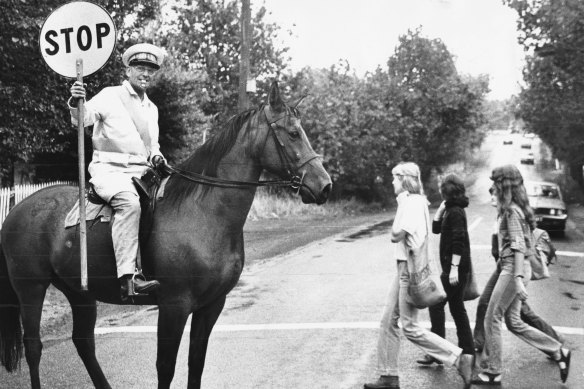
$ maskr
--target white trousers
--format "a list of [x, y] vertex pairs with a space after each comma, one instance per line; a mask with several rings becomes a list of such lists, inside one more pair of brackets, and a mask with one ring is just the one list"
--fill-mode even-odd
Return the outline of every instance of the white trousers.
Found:
[[125, 191], [114, 194], [109, 204], [114, 208], [114, 214], [112, 222], [112, 237], [116, 261], [118, 278], [127, 274], [133, 274], [137, 266], [137, 258], [139, 254], [139, 227], [141, 211], [138, 194], [131, 192]]

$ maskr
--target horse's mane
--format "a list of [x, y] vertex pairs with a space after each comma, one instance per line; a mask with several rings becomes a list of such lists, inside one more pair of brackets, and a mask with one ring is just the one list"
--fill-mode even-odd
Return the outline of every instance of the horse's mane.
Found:
[[[262, 111], [263, 105], [259, 107], [247, 110], [231, 117], [225, 125], [223, 129], [211, 136], [203, 145], [199, 146], [191, 156], [178, 166], [179, 169], [212, 177], [217, 177], [217, 169], [222, 158], [231, 150], [237, 139], [240, 130], [244, 127], [249, 128], [251, 120], [257, 113]], [[165, 188], [165, 200], [175, 204], [182, 201], [196, 191], [200, 184], [174, 175], [170, 177]], [[208, 185], [204, 185], [201, 192], [201, 196], [205, 196], [211, 187]]]

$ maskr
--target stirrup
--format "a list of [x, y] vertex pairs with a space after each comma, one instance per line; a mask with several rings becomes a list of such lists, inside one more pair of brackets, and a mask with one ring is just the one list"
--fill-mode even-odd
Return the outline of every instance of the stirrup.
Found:
[[135, 291], [134, 285], [134, 281], [137, 277], [141, 278], [143, 281], [147, 281], [146, 280], [141, 270], [136, 269], [132, 277], [127, 279], [127, 295], [128, 297], [141, 296], [146, 296], [149, 294], [143, 293], [139, 293]]

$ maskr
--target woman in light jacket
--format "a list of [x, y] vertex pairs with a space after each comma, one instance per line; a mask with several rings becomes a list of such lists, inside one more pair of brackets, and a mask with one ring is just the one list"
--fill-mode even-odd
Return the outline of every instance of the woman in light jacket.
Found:
[[392, 228], [391, 235], [397, 267], [397, 272], [392, 281], [381, 324], [377, 350], [379, 380], [365, 384], [364, 389], [399, 389], [398, 359], [400, 346], [400, 331], [397, 323], [400, 318], [405, 337], [422, 349], [425, 353], [447, 365], [456, 367], [463, 379], [465, 388], [469, 388], [474, 354], [463, 354], [462, 349], [422, 327], [418, 321], [419, 310], [406, 300], [409, 282], [409, 276], [407, 260], [412, 250], [422, 247], [428, 240], [430, 218], [426, 198], [423, 194], [419, 168], [414, 162], [399, 163], [392, 171], [394, 188], [398, 205]]

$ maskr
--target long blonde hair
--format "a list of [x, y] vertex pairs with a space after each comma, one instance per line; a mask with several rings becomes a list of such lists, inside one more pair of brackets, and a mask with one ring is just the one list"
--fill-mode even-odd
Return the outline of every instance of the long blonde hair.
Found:
[[413, 194], [424, 194], [423, 186], [421, 181], [420, 172], [419, 166], [415, 163], [411, 162], [402, 162], [395, 166], [392, 170], [392, 174], [400, 179], [403, 189]]

